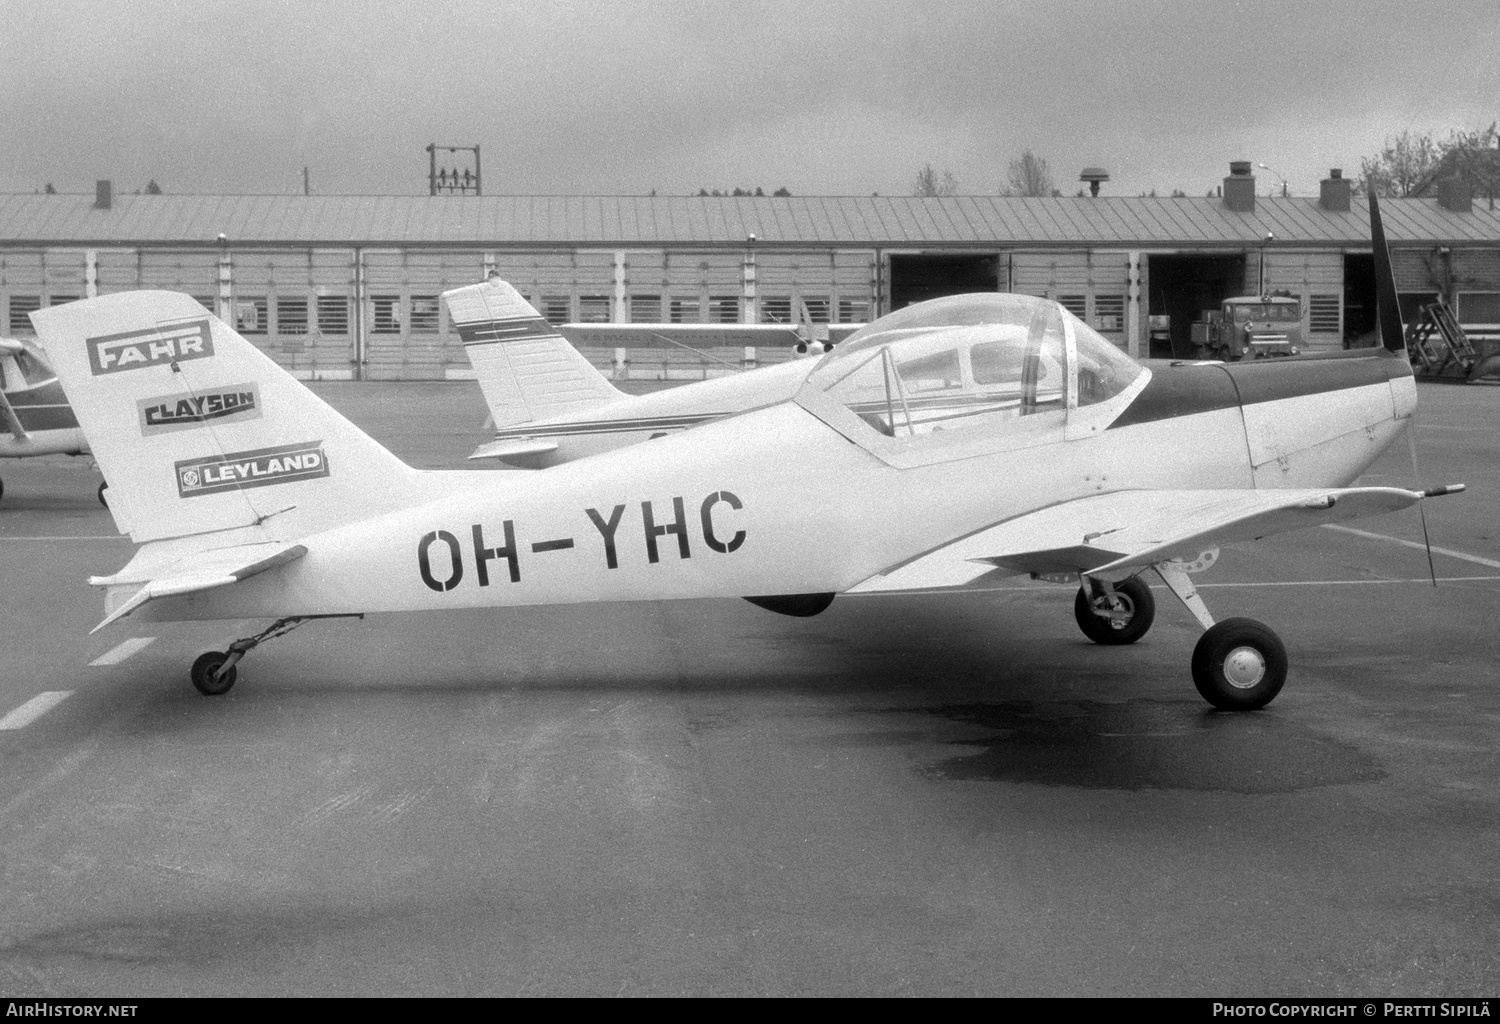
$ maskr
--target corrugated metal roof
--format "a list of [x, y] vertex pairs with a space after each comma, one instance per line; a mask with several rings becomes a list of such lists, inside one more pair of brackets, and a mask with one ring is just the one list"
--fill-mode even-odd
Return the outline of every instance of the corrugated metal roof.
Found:
[[[1360, 198], [1347, 213], [1327, 212], [1314, 198], [1257, 198], [1253, 213], [1235, 213], [1213, 198], [1103, 197], [1096, 198], [918, 197], [336, 196], [119, 195], [109, 210], [95, 210], [93, 195], [0, 194], [0, 245], [214, 245], [221, 232], [234, 247], [303, 245], [655, 247], [742, 246], [751, 233], [763, 245], [880, 247], [949, 246], [1153, 248], [1157, 247], [1240, 248], [1261, 244], [1269, 231], [1276, 246], [1358, 246], [1368, 242], [1367, 208]], [[1392, 199], [1382, 203], [1391, 244], [1500, 245], [1500, 214], [1480, 200], [1469, 213], [1449, 212], [1434, 199]]]

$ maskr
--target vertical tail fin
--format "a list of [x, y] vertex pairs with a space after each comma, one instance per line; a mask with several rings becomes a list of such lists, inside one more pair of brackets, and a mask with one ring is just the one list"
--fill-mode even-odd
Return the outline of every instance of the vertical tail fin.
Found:
[[1404, 328], [1400, 312], [1391, 259], [1384, 232], [1377, 196], [1371, 191], [1369, 195], [1369, 210], [1375, 275], [1377, 314], [1382, 346], [1390, 351], [1405, 353]]
[[265, 537], [292, 538], [395, 508], [412, 500], [422, 474], [399, 461], [192, 298], [172, 292], [138, 290], [42, 309], [31, 317], [110, 489], [110, 505], [119, 526], [138, 543], [257, 526]]
[[494, 276], [484, 283], [451, 290], [441, 295], [451, 322], [458, 331], [477, 376], [497, 428], [544, 419], [618, 399], [622, 394], [509, 284]]

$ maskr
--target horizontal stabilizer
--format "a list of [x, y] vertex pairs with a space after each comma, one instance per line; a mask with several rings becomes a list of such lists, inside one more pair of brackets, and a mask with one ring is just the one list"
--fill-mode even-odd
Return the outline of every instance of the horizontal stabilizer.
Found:
[[525, 438], [496, 440], [480, 445], [468, 458], [472, 460], [493, 458], [502, 459], [524, 456], [539, 456], [556, 452], [559, 446], [555, 441]]
[[997, 569], [1007, 575], [1071, 574], [1124, 575], [1160, 562], [1194, 558], [1206, 549], [1278, 533], [1399, 510], [1422, 500], [1424, 494], [1397, 488], [1264, 489], [1125, 491], [1076, 499], [1007, 520], [936, 549], [857, 584], [850, 592], [896, 591], [961, 586]]
[[[304, 545], [269, 542], [242, 545], [196, 552], [144, 574], [128, 566], [115, 576], [90, 578], [89, 584], [108, 588], [107, 615], [91, 632], [96, 632], [151, 600], [203, 591], [231, 584], [302, 557], [308, 551]], [[125, 594], [132, 585], [139, 586], [119, 603], [115, 603], [117, 595]]]

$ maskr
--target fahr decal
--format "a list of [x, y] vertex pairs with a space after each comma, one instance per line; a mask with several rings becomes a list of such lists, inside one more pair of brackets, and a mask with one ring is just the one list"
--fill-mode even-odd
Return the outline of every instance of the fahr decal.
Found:
[[[426, 586], [437, 592], [452, 591], [466, 580], [465, 565], [473, 566], [472, 580], [480, 587], [490, 586], [492, 571], [501, 570], [511, 583], [521, 582], [523, 545], [518, 542], [515, 520], [504, 520], [499, 528], [504, 542], [492, 548], [481, 524], [471, 524], [467, 545], [449, 530], [435, 530], [422, 535], [417, 546], [418, 573]], [[602, 557], [603, 569], [619, 569], [621, 546], [635, 543], [628, 538], [639, 537], [647, 564], [657, 564], [674, 550], [679, 560], [691, 559], [690, 529], [683, 497], [672, 497], [670, 513], [654, 507], [651, 501], [640, 502], [640, 533], [624, 526], [628, 505], [618, 503], [606, 514], [596, 507], [583, 510], [594, 530], [576, 544]], [[742, 501], [730, 491], [715, 491], [699, 503], [698, 524], [704, 544], [713, 552], [725, 554], [736, 552], [745, 541], [746, 531], [727, 525], [728, 513], [742, 509]], [[524, 548], [534, 555], [557, 551], [575, 550], [575, 537], [564, 537], [532, 542]]]
[[234, 384], [198, 394], [185, 396], [163, 396], [138, 400], [138, 422], [143, 436], [190, 429], [211, 423], [259, 419], [262, 413], [259, 389], [257, 384]]
[[92, 374], [96, 376], [135, 369], [209, 357], [214, 355], [209, 320], [199, 320], [189, 322], [87, 339]]
[[175, 462], [175, 467], [179, 496], [184, 498], [329, 476], [329, 464], [319, 441], [210, 456]]

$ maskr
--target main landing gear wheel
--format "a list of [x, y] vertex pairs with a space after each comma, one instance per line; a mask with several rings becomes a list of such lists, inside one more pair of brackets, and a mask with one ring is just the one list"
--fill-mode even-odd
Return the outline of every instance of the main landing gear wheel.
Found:
[[1248, 618], [1232, 618], [1217, 623], [1205, 631], [1194, 649], [1191, 665], [1195, 686], [1203, 697], [1217, 708], [1229, 711], [1257, 710], [1267, 705], [1283, 687], [1287, 672], [1287, 655], [1281, 640], [1270, 628], [1259, 622]]
[[101, 482], [97, 493], [100, 504], [107, 508], [108, 506], [108, 502], [105, 493], [108, 487], [107, 482]]
[[191, 677], [194, 687], [205, 696], [217, 696], [228, 692], [237, 678], [237, 667], [232, 665], [224, 673], [219, 673], [219, 669], [228, 659], [228, 652], [211, 651], [200, 655], [193, 664], [191, 670]]
[[1137, 577], [1131, 577], [1113, 586], [1113, 596], [1103, 593], [1091, 594], [1088, 586], [1080, 588], [1075, 599], [1075, 618], [1083, 633], [1094, 642], [1105, 645], [1120, 645], [1133, 643], [1145, 635], [1154, 621], [1155, 603], [1149, 587]]

